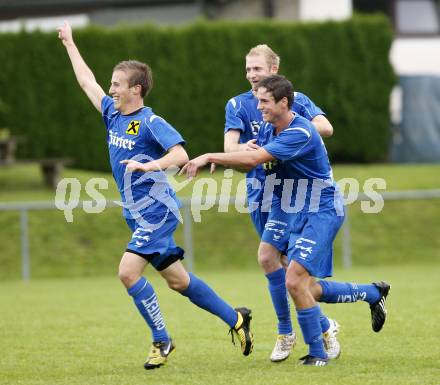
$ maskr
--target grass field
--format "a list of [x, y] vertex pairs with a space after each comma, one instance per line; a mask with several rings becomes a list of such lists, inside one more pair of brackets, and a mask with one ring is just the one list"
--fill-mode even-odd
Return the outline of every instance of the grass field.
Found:
[[[388, 302], [389, 318], [381, 334], [372, 333], [368, 306], [364, 304], [323, 305], [324, 311], [343, 325], [339, 337], [343, 351], [341, 358], [326, 368], [304, 368], [296, 365], [296, 360], [307, 352], [299, 332], [299, 343], [291, 357], [283, 363], [271, 364], [268, 357], [275, 341], [275, 318], [266, 289], [266, 283], [255, 262], [257, 240], [247, 215], [233, 212], [225, 214], [211, 210], [202, 214], [202, 223], [193, 225], [197, 272], [233, 305], [244, 305], [253, 308], [253, 328], [256, 339], [255, 352], [249, 357], [242, 357], [239, 348], [232, 345], [225, 325], [213, 316], [196, 308], [185, 298], [170, 291], [150, 268], [147, 274], [157, 291], [168, 327], [178, 346], [168, 365], [156, 371], [146, 372], [141, 366], [151, 344], [147, 329], [116, 277], [117, 263], [130, 235], [117, 209], [108, 209], [99, 215], [87, 214], [78, 209], [74, 211], [75, 223], [67, 224], [61, 211], [45, 211], [29, 213], [32, 279], [29, 283], [20, 282], [19, 213], [0, 213], [0, 350], [0, 385], [23, 385], [135, 385], [139, 384], [172, 385], [226, 384], [275, 385], [292, 384], [303, 385], [440, 385], [440, 343], [437, 331], [440, 320], [440, 236], [440, 205], [438, 200], [386, 202], [383, 212], [377, 215], [364, 215], [355, 203], [350, 209], [354, 270], [337, 270], [335, 279], [362, 282], [384, 279], [390, 281], [393, 287]], [[354, 177], [362, 184], [369, 176], [386, 178], [388, 190], [439, 188], [440, 165], [375, 165], [369, 166], [335, 166], [335, 178]], [[54, 200], [54, 191], [43, 187], [37, 166], [2, 169], [0, 173], [0, 201]], [[64, 177], [78, 177], [83, 185], [91, 177], [111, 178], [109, 174], [66, 169]], [[105, 198], [117, 198], [117, 191], [111, 181]], [[340, 242], [336, 241], [336, 266], [340, 265]], [[193, 183], [178, 194], [185, 197], [191, 194]], [[178, 242], [183, 238], [181, 228], [176, 235]], [[215, 175], [220, 181], [222, 172]], [[238, 173], [233, 181], [241, 179]]]
[[264, 277], [256, 272], [206, 272], [200, 275], [233, 305], [245, 305], [252, 308], [254, 317], [252, 324], [255, 335], [255, 349], [251, 356], [243, 357], [238, 347], [232, 345], [225, 325], [213, 316], [197, 308], [186, 299], [166, 288], [164, 283], [150, 269], [147, 275], [155, 286], [168, 327], [178, 347], [166, 367], [153, 371], [145, 371], [142, 366], [149, 347], [150, 337], [144, 324], [116, 277], [34, 280], [29, 284], [18, 282], [0, 283], [0, 344], [2, 355], [0, 362], [0, 385], [135, 385], [139, 384], [168, 385], [230, 385], [234, 384], [267, 385], [295, 384], [300, 385], [438, 385], [440, 381], [440, 350], [438, 327], [440, 320], [440, 305], [438, 294], [440, 290], [439, 265], [405, 267], [394, 266], [337, 271], [334, 279], [364, 282], [385, 279], [392, 283], [392, 290], [388, 300], [388, 319], [382, 331], [377, 334], [371, 330], [369, 309], [366, 303], [323, 305], [324, 311], [341, 323], [342, 329], [339, 337], [342, 347], [342, 356], [326, 368], [299, 367], [295, 362], [307, 351], [299, 332], [299, 343], [288, 360], [278, 364], [271, 363], [268, 358], [275, 339], [275, 318], [270, 305]]

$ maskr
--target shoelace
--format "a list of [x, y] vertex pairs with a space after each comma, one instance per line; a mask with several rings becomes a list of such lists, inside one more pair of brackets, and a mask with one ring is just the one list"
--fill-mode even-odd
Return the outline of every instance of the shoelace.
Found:
[[287, 340], [288, 339], [282, 339], [281, 342], [281, 348], [282, 350], [286, 350], [290, 349], [291, 345]]
[[333, 336], [329, 337], [329, 338], [325, 340], [325, 344], [327, 348], [327, 349], [331, 349], [335, 348], [336, 344], [336, 338]]
[[228, 333], [228, 335], [231, 334], [231, 339], [234, 346], [235, 346], [234, 331], [236, 329], [232, 328], [231, 328]]

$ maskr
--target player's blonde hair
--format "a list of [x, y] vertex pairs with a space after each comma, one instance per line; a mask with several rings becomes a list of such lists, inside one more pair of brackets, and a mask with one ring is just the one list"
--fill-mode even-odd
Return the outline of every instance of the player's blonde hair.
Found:
[[250, 50], [246, 56], [246, 57], [251, 56], [260, 56], [260, 55], [264, 57], [269, 67], [270, 67], [274, 66], [279, 67], [280, 63], [280, 58], [268, 45], [264, 44], [260, 44], [250, 49]]
[[119, 63], [114, 67], [113, 72], [119, 70], [127, 73], [129, 86], [130, 87], [137, 85], [141, 85], [141, 94], [142, 98], [146, 96], [153, 87], [153, 78], [151, 68], [145, 63], [140, 62], [135, 60], [127, 60]]

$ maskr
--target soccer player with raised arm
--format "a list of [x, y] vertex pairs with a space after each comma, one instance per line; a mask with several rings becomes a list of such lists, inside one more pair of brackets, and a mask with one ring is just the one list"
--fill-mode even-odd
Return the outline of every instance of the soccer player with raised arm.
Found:
[[[286, 229], [287, 221], [283, 212], [273, 207], [269, 212], [264, 209], [263, 198], [265, 172], [260, 164], [247, 173], [247, 194], [251, 219], [261, 240], [258, 250], [258, 261], [263, 270], [268, 282], [268, 288], [278, 321], [278, 336], [270, 357], [271, 361], [276, 362], [287, 359], [296, 342], [296, 336], [292, 326], [285, 282], [285, 256], [289, 235]], [[263, 122], [262, 114], [257, 107], [258, 101], [255, 95], [257, 84], [264, 78], [278, 72], [280, 63], [280, 58], [268, 45], [262, 44], [252, 48], [246, 56], [246, 77], [251, 86], [251, 90], [230, 99], [226, 104], [224, 146], [225, 152], [230, 152], [244, 150], [253, 150], [257, 148], [256, 141]], [[295, 92], [295, 98], [292, 108], [294, 112], [312, 122], [321, 136], [325, 137], [332, 136], [333, 128], [322, 110], [318, 107], [305, 95], [299, 92]], [[340, 327], [337, 322], [322, 315], [321, 319], [326, 350], [330, 358], [338, 358], [340, 354], [340, 345], [336, 337]]]
[[161, 117], [154, 114], [151, 108], [144, 106], [144, 98], [152, 88], [153, 83], [151, 70], [147, 64], [135, 61], [123, 61], [114, 67], [109, 90], [111, 97], [107, 96], [82, 58], [73, 40], [71, 27], [66, 23], [58, 29], [58, 35], [66, 49], [78, 82], [94, 106], [102, 115], [107, 131], [107, 137], [111, 168], [124, 205], [124, 217], [132, 232], [132, 237], [122, 257], [119, 267], [119, 277], [151, 331], [153, 343], [144, 366], [146, 370], [161, 367], [175, 347], [165, 325], [154, 289], [142, 274], [149, 262], [160, 273], [170, 288], [189, 298], [195, 305], [221, 318], [240, 339], [242, 352], [246, 357], [253, 350], [253, 336], [250, 330], [251, 311], [246, 308], [233, 308], [221, 298], [203, 281], [193, 274], [186, 271], [182, 263], [184, 251], [174, 243], [173, 234], [177, 226], [179, 214], [179, 203], [162, 170], [172, 166], [180, 166], [187, 162], [188, 158], [181, 135]]
[[[218, 164], [245, 169], [251, 169], [262, 163], [266, 172], [266, 184], [271, 176], [275, 178], [281, 183], [274, 183], [273, 198], [289, 216], [288, 228], [289, 232], [288, 255], [289, 263], [286, 274], [286, 286], [295, 304], [298, 322], [302, 331], [304, 340], [309, 347], [309, 353], [299, 360], [303, 365], [324, 366], [328, 364], [328, 355], [324, 347], [320, 318], [322, 313], [316, 301], [330, 303], [344, 303], [362, 300], [370, 304], [372, 328], [376, 332], [381, 330], [386, 319], [385, 301], [391, 286], [382, 281], [371, 284], [360, 284], [328, 281], [323, 279], [333, 275], [333, 260], [332, 245], [337, 233], [343, 222], [344, 216], [343, 201], [332, 175], [332, 171], [324, 144], [314, 125], [291, 110], [294, 97], [293, 88], [290, 82], [282, 76], [272, 75], [260, 81], [256, 88], [259, 108], [266, 123], [262, 129], [259, 139], [260, 147], [254, 151], [243, 151], [227, 153], [204, 154], [188, 162], [182, 170], [191, 178], [197, 174], [198, 169], [210, 163]], [[314, 278], [322, 278], [317, 282]]]

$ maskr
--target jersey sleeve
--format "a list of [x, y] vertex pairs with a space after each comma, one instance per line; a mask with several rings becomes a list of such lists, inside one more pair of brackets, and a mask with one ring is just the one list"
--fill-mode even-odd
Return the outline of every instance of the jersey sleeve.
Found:
[[107, 129], [108, 129], [111, 114], [115, 111], [113, 102], [112, 98], [108, 96], [104, 96], [102, 99], [101, 104], [101, 109], [104, 122]]
[[226, 133], [230, 130], [238, 130], [244, 133], [245, 129], [244, 123], [240, 116], [241, 102], [235, 98], [231, 98], [227, 103], [225, 109], [225, 127], [224, 132]]
[[311, 139], [311, 133], [306, 129], [302, 127], [292, 127], [283, 131], [276, 137], [267, 144], [262, 147], [275, 158], [284, 161], [294, 159], [302, 156], [309, 150], [307, 145]]
[[297, 113], [310, 121], [318, 115], [325, 115], [325, 113], [317, 106], [314, 103], [309, 97], [302, 93], [296, 91], [294, 101], [294, 109]]
[[146, 124], [149, 130], [154, 141], [156, 141], [166, 152], [172, 147], [178, 144], [185, 144], [185, 141], [179, 132], [167, 122], [162, 118], [156, 115], [152, 115], [149, 120], [150, 121], [146, 120]]

